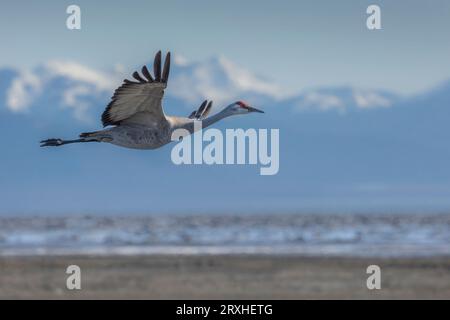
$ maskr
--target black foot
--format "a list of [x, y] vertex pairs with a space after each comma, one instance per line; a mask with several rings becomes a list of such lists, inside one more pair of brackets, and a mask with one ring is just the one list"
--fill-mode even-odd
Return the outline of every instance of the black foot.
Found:
[[40, 147], [53, 146], [59, 146], [63, 145], [63, 140], [59, 139], [48, 139], [46, 140], [40, 141], [41, 144]]

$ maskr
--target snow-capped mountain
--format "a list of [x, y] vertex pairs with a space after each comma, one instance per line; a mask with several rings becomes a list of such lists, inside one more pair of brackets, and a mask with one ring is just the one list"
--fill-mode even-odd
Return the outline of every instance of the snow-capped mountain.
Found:
[[[248, 98], [252, 97], [260, 99], [279, 99], [283, 98], [282, 90], [279, 86], [253, 74], [249, 71], [235, 64], [224, 57], [212, 58], [201, 62], [188, 63], [184, 58], [182, 63], [177, 63], [173, 69], [170, 86], [170, 94], [179, 99], [195, 105], [201, 99], [213, 99], [220, 105], [239, 99], [243, 96]], [[179, 61], [179, 58], [174, 60]]]
[[[355, 88], [322, 88], [304, 91], [295, 96], [288, 95], [281, 86], [254, 74], [224, 57], [211, 58], [201, 62], [189, 62], [180, 56], [175, 56], [172, 65], [170, 84], [166, 93], [166, 106], [173, 104], [189, 110], [197, 107], [203, 99], [212, 99], [216, 106], [223, 106], [236, 100], [245, 99], [256, 105], [289, 104], [291, 111], [337, 111], [341, 113], [354, 109], [388, 108], [392, 106], [398, 99], [394, 94], [375, 90], [363, 90]], [[117, 70], [97, 70], [74, 62], [60, 61], [50, 61], [32, 70], [18, 70], [8, 69], [0, 70], [0, 104], [13, 113], [32, 113], [36, 116], [43, 115], [48, 116], [57, 111], [69, 111], [77, 121], [93, 124], [97, 118], [101, 108], [106, 105], [114, 89], [121, 84], [123, 78], [129, 78], [132, 72], [125, 73]]]
[[352, 110], [364, 110], [380, 108], [388, 108], [399, 102], [400, 98], [396, 95], [390, 92], [379, 90], [371, 90], [346, 87], [337, 87], [333, 88], [321, 88], [309, 90], [303, 92], [289, 101], [292, 105], [295, 111], [303, 112], [306, 111], [335, 111], [342, 114]]

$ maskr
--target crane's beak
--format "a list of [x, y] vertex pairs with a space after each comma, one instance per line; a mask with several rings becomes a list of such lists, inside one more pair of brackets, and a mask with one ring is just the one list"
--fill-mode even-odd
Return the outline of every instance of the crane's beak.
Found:
[[264, 111], [251, 107], [248, 107], [249, 112], [253, 112], [264, 113]]

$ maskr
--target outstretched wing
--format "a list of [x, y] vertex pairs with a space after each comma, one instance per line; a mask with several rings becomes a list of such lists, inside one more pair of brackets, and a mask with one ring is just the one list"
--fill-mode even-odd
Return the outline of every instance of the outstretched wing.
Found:
[[205, 100], [200, 106], [198, 109], [199, 110], [195, 110], [190, 114], [189, 118], [192, 119], [202, 120], [203, 119], [208, 115], [211, 109], [212, 105], [213, 102]]
[[104, 126], [113, 125], [118, 125], [123, 122], [129, 123], [150, 124], [157, 124], [158, 122], [166, 120], [162, 107], [162, 99], [164, 95], [164, 90], [167, 86], [170, 67], [170, 51], [166, 56], [163, 70], [161, 75], [161, 51], [158, 51], [154, 60], [154, 79], [145, 65], [141, 69], [143, 77], [137, 72], [133, 72], [133, 78], [138, 81], [132, 81], [125, 79], [122, 85], [116, 89], [108, 105], [102, 115], [102, 122]]

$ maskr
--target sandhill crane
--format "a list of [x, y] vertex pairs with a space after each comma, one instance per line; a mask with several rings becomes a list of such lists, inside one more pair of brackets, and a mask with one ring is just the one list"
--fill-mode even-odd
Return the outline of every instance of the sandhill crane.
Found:
[[252, 107], [241, 101], [234, 102], [226, 107], [220, 112], [207, 118], [212, 106], [212, 101], [205, 100], [198, 109], [191, 113], [189, 117], [166, 116], [162, 107], [162, 100], [168, 79], [170, 66], [170, 51], [166, 56], [163, 69], [161, 74], [161, 51], [157, 51], [154, 61], [154, 76], [152, 76], [146, 66], [142, 66], [142, 77], [136, 70], [132, 75], [136, 82], [125, 79], [122, 85], [116, 89], [108, 105], [102, 115], [102, 122], [105, 129], [93, 132], [81, 133], [79, 139], [73, 140], [51, 139], [41, 141], [41, 147], [48, 146], [60, 146], [71, 143], [92, 142], [105, 142], [127, 148], [142, 149], [155, 149], [171, 142], [171, 137], [174, 130], [181, 128], [193, 133], [198, 126], [194, 126], [195, 121], [202, 121], [202, 127], [204, 128], [228, 116], [258, 112], [264, 112]]

